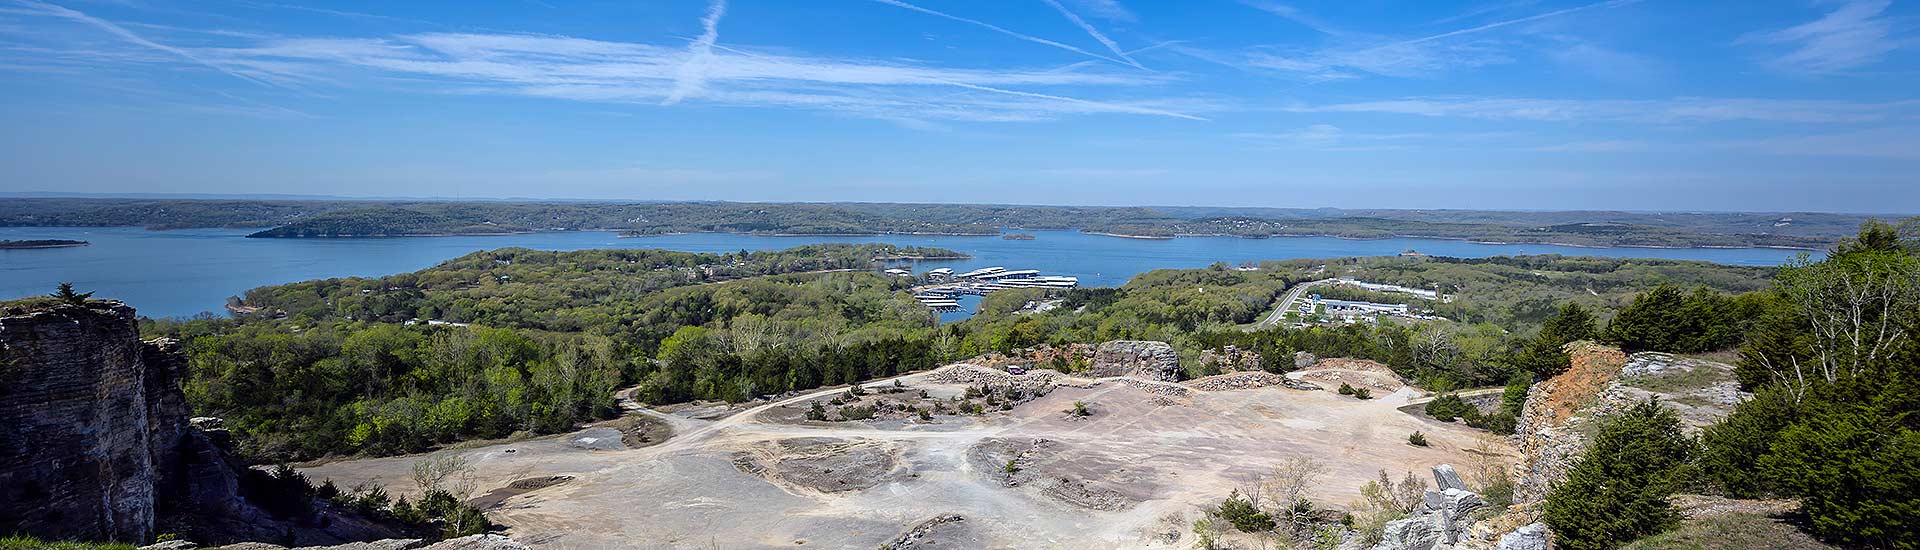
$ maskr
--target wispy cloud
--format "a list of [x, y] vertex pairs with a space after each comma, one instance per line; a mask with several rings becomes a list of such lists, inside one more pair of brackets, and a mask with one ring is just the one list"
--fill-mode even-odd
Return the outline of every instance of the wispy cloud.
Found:
[[1137, 16], [1116, 0], [1068, 0], [1082, 10], [1102, 19], [1125, 22], [1132, 22], [1137, 20]]
[[687, 49], [687, 60], [679, 66], [673, 90], [662, 103], [669, 105], [678, 103], [691, 94], [696, 94], [702, 90], [706, 76], [706, 71], [713, 58], [713, 49], [718, 37], [718, 25], [726, 10], [726, 0], [713, 0], [701, 21], [703, 29], [703, 33], [690, 42]]
[[925, 8], [898, 0], [873, 0], [876, 2], [905, 9], [972, 25], [1021, 40], [1056, 48], [1099, 59], [1125, 64], [1125, 61], [1111, 57], [1094, 53], [1077, 47], [1051, 40], [1017, 32], [979, 20], [952, 15], [942, 12]]
[[1551, 11], [1523, 17], [1507, 19], [1484, 24], [1473, 27], [1440, 33], [1402, 41], [1387, 46], [1400, 46], [1417, 44], [1461, 36], [1475, 34], [1511, 26], [1554, 18], [1594, 9], [1619, 7], [1638, 3], [1643, 0], [1611, 0]]
[[[355, 73], [439, 82], [435, 89], [457, 93], [500, 94], [611, 103], [666, 103], [673, 98], [723, 105], [797, 108], [830, 111], [902, 121], [925, 119], [989, 121], [1044, 120], [1072, 114], [1114, 113], [1201, 119], [1188, 110], [1210, 110], [1216, 106], [1188, 99], [1090, 99], [1080, 94], [1095, 90], [1113, 91], [1167, 82], [1162, 76], [1049, 69], [1021, 70], [953, 69], [874, 60], [821, 58], [749, 51], [715, 44], [697, 46], [703, 54], [690, 77], [688, 50], [646, 44], [532, 35], [430, 33], [379, 39], [286, 39], [269, 41], [250, 47], [213, 50], [209, 55], [224, 62], [255, 67], [282, 67], [303, 78], [325, 73], [335, 80], [350, 80]], [[697, 78], [698, 89], [687, 86], [688, 78]]]
[[1913, 117], [1920, 109], [1920, 101], [1872, 102], [1735, 98], [1680, 98], [1657, 100], [1587, 100], [1519, 98], [1426, 97], [1377, 101], [1287, 106], [1283, 110], [1298, 112], [1382, 113], [1440, 117], [1542, 121], [1609, 121], [1651, 123], [1750, 121], [1790, 123], [1866, 123]]
[[275, 85], [269, 81], [244, 73], [226, 65], [206, 59], [188, 50], [152, 41], [115, 23], [58, 5], [32, 0], [15, 0], [19, 4], [38, 11], [44, 15], [68, 20], [88, 25], [134, 45], [166, 53], [237, 78], [264, 85]]
[[1891, 0], [1850, 0], [1818, 20], [1781, 30], [1747, 35], [1738, 42], [1791, 45], [1794, 49], [1773, 60], [1771, 65], [1783, 70], [1808, 73], [1830, 73], [1860, 68], [1877, 62], [1900, 46], [1892, 36], [1893, 22], [1883, 14], [1891, 4]]
[[1137, 68], [1144, 69], [1146, 68], [1131, 57], [1115, 42], [1061, 4], [1056, 0], [1042, 0], [1058, 11], [1071, 22], [1080, 28], [1118, 57], [1127, 63]]
[[1246, 53], [1244, 66], [1297, 74], [1316, 80], [1352, 78], [1362, 73], [1401, 78], [1434, 77], [1450, 70], [1508, 63], [1515, 59], [1508, 52], [1514, 44], [1475, 36], [1504, 28], [1569, 16], [1584, 11], [1618, 7], [1637, 3], [1642, 0], [1610, 0], [1485, 23], [1475, 26], [1406, 39], [1393, 39], [1346, 31], [1319, 21], [1292, 6], [1266, 0], [1241, 0], [1244, 4], [1281, 16], [1338, 39], [1342, 44], [1314, 49], [1288, 48], [1260, 48]]
[[1239, 0], [1243, 5], [1287, 19], [1310, 29], [1324, 34], [1337, 36], [1347, 34], [1346, 32], [1309, 15], [1293, 6], [1270, 0]]
[[1231, 134], [1232, 138], [1260, 148], [1345, 152], [1381, 151], [1410, 149], [1465, 148], [1484, 146], [1489, 140], [1510, 138], [1517, 134], [1510, 132], [1353, 132], [1331, 124], [1315, 124], [1290, 130], [1259, 132], [1246, 132]]
[[1822, 133], [1798, 133], [1794, 135], [1760, 137], [1741, 139], [1666, 140], [1618, 139], [1565, 142], [1527, 148], [1532, 151], [1576, 153], [1642, 153], [1656, 151], [1685, 154], [1725, 152], [1774, 156], [1871, 158], [1899, 160], [1920, 160], [1920, 133], [1901, 127], [1874, 127], [1860, 130]]

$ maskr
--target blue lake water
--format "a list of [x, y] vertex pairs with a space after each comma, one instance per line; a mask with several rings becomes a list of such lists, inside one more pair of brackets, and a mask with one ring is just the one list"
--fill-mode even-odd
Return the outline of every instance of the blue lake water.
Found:
[[611, 248], [657, 248], [698, 252], [779, 249], [819, 242], [876, 242], [949, 248], [972, 255], [971, 260], [920, 262], [918, 270], [949, 266], [961, 271], [988, 266], [1041, 270], [1044, 274], [1078, 276], [1083, 286], [1115, 286], [1139, 273], [1160, 268], [1196, 268], [1219, 262], [1391, 255], [1410, 248], [1432, 255], [1468, 257], [1527, 254], [1557, 254], [1702, 260], [1735, 265], [1779, 265], [1800, 252], [1774, 249], [1695, 249], [1589, 248], [1530, 244], [1500, 245], [1429, 239], [1356, 240], [1313, 237], [1254, 239], [1223, 237], [1186, 237], [1168, 240], [1125, 239], [1063, 231], [1034, 231], [1035, 240], [945, 236], [791, 237], [703, 234], [621, 238], [610, 232], [562, 232], [491, 236], [324, 239], [246, 239], [249, 230], [219, 229], [151, 231], [137, 228], [0, 228], [0, 239], [72, 239], [92, 242], [86, 247], [28, 250], [0, 250], [0, 300], [47, 293], [63, 281], [103, 298], [121, 299], [148, 316], [187, 316], [206, 311], [220, 312], [226, 298], [254, 287], [327, 277], [376, 276], [419, 270], [473, 251], [510, 247], [556, 250]]

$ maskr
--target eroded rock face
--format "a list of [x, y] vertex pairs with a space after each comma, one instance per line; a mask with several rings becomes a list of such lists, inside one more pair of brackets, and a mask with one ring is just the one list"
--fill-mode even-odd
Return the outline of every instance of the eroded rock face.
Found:
[[1549, 529], [1544, 523], [1536, 522], [1518, 529], [1501, 537], [1496, 546], [1496, 550], [1547, 550], [1551, 547]]
[[1582, 426], [1591, 419], [1591, 410], [1618, 378], [1628, 358], [1618, 350], [1583, 341], [1567, 345], [1573, 364], [1567, 371], [1536, 384], [1530, 392], [1517, 423], [1515, 437], [1521, 457], [1516, 473], [1515, 502], [1530, 502], [1543, 500], [1554, 482], [1565, 478], [1575, 459], [1587, 448]]
[[1090, 371], [1093, 376], [1133, 376], [1151, 380], [1171, 382], [1178, 381], [1180, 376], [1180, 366], [1177, 352], [1167, 343], [1155, 341], [1121, 341], [1105, 341], [1096, 350]]
[[0, 532], [24, 532], [48, 539], [141, 541], [153, 535], [157, 508], [156, 487], [168, 482], [160, 474], [177, 462], [185, 427], [186, 405], [175, 381], [182, 363], [171, 351], [171, 341], [140, 342], [132, 309], [117, 302], [99, 301], [82, 306], [60, 305], [0, 317]]
[[40, 539], [145, 542], [161, 531], [197, 537], [204, 541], [283, 540], [315, 545], [398, 535], [398, 528], [329, 510], [311, 518], [274, 518], [244, 498], [240, 480], [244, 466], [230, 460], [218, 418], [190, 420], [180, 382], [187, 364], [177, 342], [165, 339], [139, 341], [134, 309], [114, 301], [89, 301], [82, 305], [37, 305], [0, 308], [0, 533], [32, 535]]

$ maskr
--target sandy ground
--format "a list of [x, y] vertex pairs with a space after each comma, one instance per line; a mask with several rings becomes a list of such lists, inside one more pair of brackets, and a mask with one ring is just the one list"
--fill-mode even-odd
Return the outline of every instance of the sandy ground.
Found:
[[[1162, 397], [1109, 379], [1086, 387], [1063, 387], [1007, 412], [992, 412], [979, 417], [939, 415], [930, 423], [912, 420], [830, 423], [769, 422], [768, 410], [792, 410], [842, 392], [828, 389], [705, 420], [638, 409], [669, 424], [673, 438], [645, 448], [626, 448], [606, 429], [456, 451], [474, 467], [479, 494], [507, 487], [515, 481], [570, 475], [566, 483], [510, 492], [489, 514], [517, 539], [544, 548], [875, 548], [918, 533], [910, 548], [1166, 548], [1191, 546], [1185, 526], [1201, 506], [1218, 503], [1231, 489], [1291, 457], [1308, 456], [1328, 467], [1313, 494], [1321, 504], [1339, 505], [1358, 501], [1358, 488], [1380, 470], [1423, 472], [1438, 463], [1468, 464], [1476, 460], [1466, 449], [1489, 444], [1482, 431], [1415, 418], [1397, 410], [1417, 394], [1410, 388], [1364, 401], [1325, 392], [1274, 387]], [[305, 470], [311, 478], [331, 478], [344, 487], [370, 480], [397, 494], [412, 494], [411, 467], [421, 456], [338, 461]], [[921, 374], [901, 378], [911, 389], [952, 396], [964, 386], [925, 383]], [[1086, 419], [1066, 414], [1075, 401], [1085, 401], [1096, 413]], [[1405, 442], [1413, 430], [1424, 431], [1433, 446], [1421, 449]]]

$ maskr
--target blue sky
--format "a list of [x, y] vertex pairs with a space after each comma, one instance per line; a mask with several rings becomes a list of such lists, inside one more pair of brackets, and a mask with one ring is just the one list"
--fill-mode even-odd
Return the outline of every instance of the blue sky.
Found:
[[329, 2], [226, 0], [0, 0], [0, 190], [105, 193], [273, 193], [365, 196], [961, 202], [1068, 204], [1547, 209], [1920, 211], [1920, 8], [1890, 0], [1592, 1], [876, 0]]

